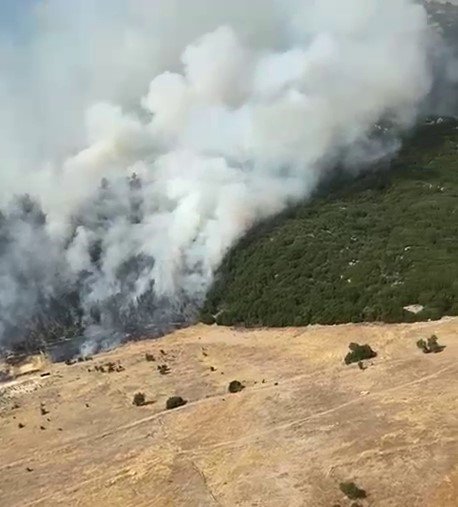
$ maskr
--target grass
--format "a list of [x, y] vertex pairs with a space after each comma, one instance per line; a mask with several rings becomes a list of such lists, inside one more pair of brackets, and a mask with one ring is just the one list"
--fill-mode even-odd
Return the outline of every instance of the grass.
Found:
[[[390, 168], [370, 172], [351, 181], [337, 178], [331, 189], [319, 192], [314, 199], [288, 210], [281, 215], [257, 226], [229, 252], [220, 268], [201, 314], [201, 321], [210, 323], [216, 320], [220, 325], [280, 326], [373, 321], [398, 322], [437, 319], [445, 315], [458, 315], [458, 121], [448, 120], [443, 122], [422, 126], [408, 142]], [[417, 303], [425, 308], [417, 314], [408, 313], [403, 307]]]

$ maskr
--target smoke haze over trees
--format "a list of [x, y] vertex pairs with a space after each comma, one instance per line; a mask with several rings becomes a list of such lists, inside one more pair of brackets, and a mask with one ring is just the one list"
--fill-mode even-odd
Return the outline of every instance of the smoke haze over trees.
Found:
[[0, 209], [0, 341], [6, 348], [17, 342], [57, 339], [63, 336], [96, 336], [107, 331], [131, 332], [188, 320], [202, 303], [215, 273], [228, 249], [254, 224], [311, 195], [329, 169], [338, 163], [353, 173], [398, 151], [400, 134], [411, 127], [428, 102], [434, 84], [432, 56], [439, 54], [439, 39], [429, 29], [425, 8], [410, 0], [250, 0], [158, 0], [154, 2], [119, 0], [93, 1], [39, 0], [26, 3], [16, 27], [0, 32]]

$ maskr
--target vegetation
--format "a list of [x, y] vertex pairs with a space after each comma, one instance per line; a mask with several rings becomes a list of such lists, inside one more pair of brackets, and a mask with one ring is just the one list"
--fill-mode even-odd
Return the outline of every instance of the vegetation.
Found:
[[[202, 311], [202, 322], [224, 325], [243, 324], [247, 326], [280, 326], [374, 321], [397, 322], [437, 319], [445, 315], [458, 315], [458, 172], [456, 165], [458, 150], [458, 121], [447, 119], [426, 123], [416, 132], [390, 167], [369, 171], [350, 181], [339, 172], [331, 179], [334, 183], [323, 186], [311, 201], [299, 205], [268, 221], [258, 225], [230, 251], [220, 268]], [[424, 308], [417, 314], [406, 311], [405, 306], [419, 304]]]
[[234, 380], [235, 381], [231, 381], [228, 387], [228, 391], [231, 393], [237, 393], [242, 391], [245, 387], [240, 381]]
[[439, 345], [437, 336], [433, 335], [428, 339], [427, 343], [426, 341], [422, 339], [418, 341], [417, 342], [417, 347], [421, 349], [425, 354], [432, 353], [437, 353], [442, 352], [445, 348], [445, 346]]
[[166, 403], [166, 409], [168, 410], [177, 408], [183, 406], [187, 404], [187, 400], [184, 400], [182, 397], [178, 396], [169, 397]]
[[107, 361], [104, 365], [95, 365], [94, 370], [98, 372], [104, 373], [108, 373], [119, 372], [125, 371], [125, 369], [120, 362], [116, 363], [111, 361]]
[[139, 392], [135, 394], [133, 398], [133, 404], [137, 406], [144, 406], [146, 403], [146, 398], [144, 393], [140, 392]]
[[367, 497], [366, 491], [362, 489], [361, 489], [353, 482], [345, 482], [340, 484], [340, 489], [349, 499], [354, 500], [363, 499]]
[[171, 371], [168, 365], [167, 364], [157, 365], [157, 369], [161, 375], [168, 375], [170, 372]]
[[362, 361], [364, 360], [373, 358], [377, 356], [377, 354], [370, 346], [366, 344], [364, 345], [360, 345], [356, 343], [350, 343], [349, 346], [350, 352], [346, 355], [345, 360], [345, 364], [350, 365], [348, 364], [357, 363], [360, 369], [364, 369]]

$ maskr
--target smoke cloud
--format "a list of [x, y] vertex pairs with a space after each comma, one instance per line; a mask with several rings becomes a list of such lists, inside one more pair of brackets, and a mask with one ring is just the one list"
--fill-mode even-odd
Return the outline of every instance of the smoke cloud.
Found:
[[96, 0], [24, 2], [25, 8], [0, 34], [0, 208], [0, 340], [6, 348], [19, 341], [58, 338], [71, 335], [106, 336], [107, 329], [124, 333], [169, 325], [190, 319], [201, 302], [226, 251], [256, 222], [277, 213], [290, 204], [309, 196], [328, 168], [338, 160], [353, 168], [385, 156], [394, 146], [374, 134], [376, 124], [390, 125], [390, 135], [411, 127], [432, 86], [430, 55], [431, 35], [424, 8], [409, 0], [210, 0]]

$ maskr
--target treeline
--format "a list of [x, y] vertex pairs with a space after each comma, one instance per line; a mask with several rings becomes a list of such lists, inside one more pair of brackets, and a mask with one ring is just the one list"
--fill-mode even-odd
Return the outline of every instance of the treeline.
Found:
[[[296, 207], [269, 221], [259, 225], [229, 253], [219, 271], [201, 314], [202, 321], [210, 323], [216, 321], [223, 325], [243, 324], [249, 326], [279, 326], [374, 321], [396, 322], [435, 319], [448, 315], [458, 315], [458, 137], [457, 122], [450, 120], [431, 122], [419, 129], [389, 169], [365, 174], [350, 183], [341, 181], [326, 193], [322, 192], [312, 201]], [[413, 304], [421, 305], [425, 308], [416, 315], [403, 308]]]

